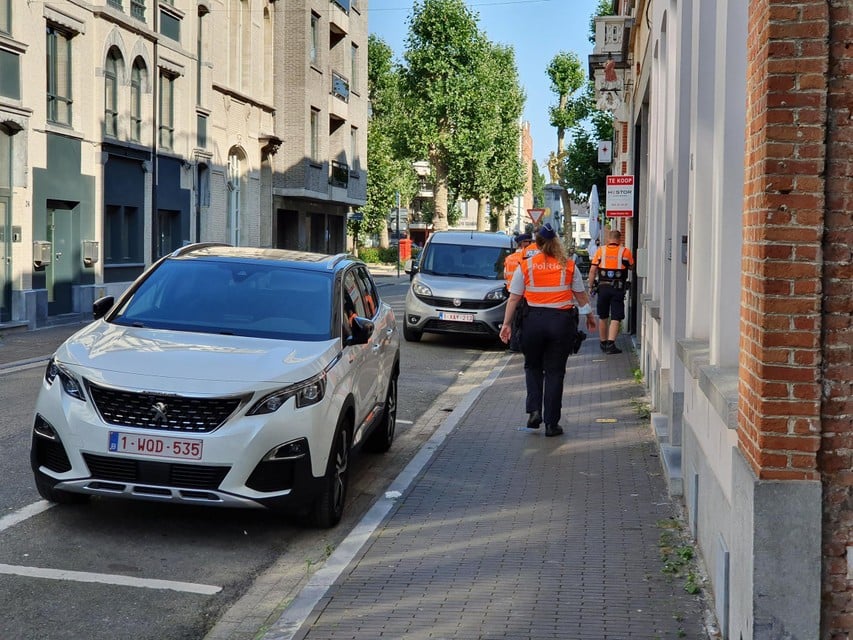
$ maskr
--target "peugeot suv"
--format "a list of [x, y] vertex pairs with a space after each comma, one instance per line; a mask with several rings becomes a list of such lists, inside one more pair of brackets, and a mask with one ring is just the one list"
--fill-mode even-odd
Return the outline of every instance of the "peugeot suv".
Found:
[[508, 297], [504, 280], [504, 260], [514, 249], [513, 239], [506, 234], [470, 231], [438, 231], [430, 236], [420, 254], [418, 262], [409, 267], [412, 278], [406, 297], [403, 330], [406, 341], [419, 341], [424, 332], [439, 333], [458, 333], [497, 337], [503, 320], [506, 302]]
[[119, 299], [103, 298], [93, 304], [95, 321], [68, 339], [48, 362], [37, 400], [32, 433], [31, 463], [39, 493], [48, 500], [61, 503], [83, 502], [93, 495], [200, 505], [263, 507], [307, 513], [320, 528], [334, 526], [342, 516], [348, 486], [350, 453], [363, 446], [382, 452], [389, 450], [395, 435], [399, 360], [399, 336], [393, 311], [380, 297], [366, 265], [347, 256], [207, 244], [187, 246], [161, 259], [140, 276]]

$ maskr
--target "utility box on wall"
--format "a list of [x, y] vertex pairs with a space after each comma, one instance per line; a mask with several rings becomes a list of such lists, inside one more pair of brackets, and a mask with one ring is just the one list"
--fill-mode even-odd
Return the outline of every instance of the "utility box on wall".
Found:
[[84, 240], [82, 243], [82, 260], [85, 267], [91, 267], [99, 261], [99, 242], [97, 241]]
[[52, 243], [47, 241], [33, 241], [33, 264], [36, 269], [41, 269], [52, 263]]

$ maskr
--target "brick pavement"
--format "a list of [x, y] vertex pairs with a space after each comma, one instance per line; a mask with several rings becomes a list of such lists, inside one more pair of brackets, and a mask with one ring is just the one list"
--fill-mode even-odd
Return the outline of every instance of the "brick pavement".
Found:
[[[706, 603], [684, 590], [686, 568], [679, 577], [665, 573], [660, 545], [669, 541], [679, 517], [677, 505], [668, 498], [648, 419], [638, 411], [643, 392], [632, 376], [632, 357], [625, 339], [621, 355], [603, 356], [594, 337], [569, 362], [561, 423], [567, 431], [563, 437], [544, 438], [544, 430], [524, 430], [524, 384], [521, 355], [509, 356], [502, 372], [472, 406], [354, 560], [328, 590], [293, 637], [302, 640], [335, 639], [549, 639], [572, 640], [705, 638]], [[274, 627], [265, 637], [278, 638]]]

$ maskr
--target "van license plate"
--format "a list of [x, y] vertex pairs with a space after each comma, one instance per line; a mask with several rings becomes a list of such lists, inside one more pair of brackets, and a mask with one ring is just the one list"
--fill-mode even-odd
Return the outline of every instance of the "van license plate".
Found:
[[198, 439], [189, 439], [143, 435], [110, 431], [109, 436], [109, 452], [128, 453], [142, 455], [183, 459], [198, 460], [202, 459], [203, 441]]
[[449, 312], [439, 312], [439, 319], [442, 320], [460, 322], [474, 322], [474, 314], [461, 313]]

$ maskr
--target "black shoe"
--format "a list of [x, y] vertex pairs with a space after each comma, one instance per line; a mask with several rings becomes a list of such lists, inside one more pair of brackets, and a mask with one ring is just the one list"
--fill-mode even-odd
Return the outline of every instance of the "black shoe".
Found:
[[606, 352], [606, 350], [608, 343], [607, 341], [600, 341], [600, 347], [601, 351]]
[[618, 354], [624, 352], [616, 346], [614, 341], [608, 341], [607, 346], [605, 349], [605, 354]]
[[529, 414], [527, 422], [527, 428], [535, 429], [539, 428], [542, 422], [541, 413], [538, 411], [534, 411]]
[[550, 437], [562, 435], [564, 432], [562, 428], [558, 425], [546, 425], [545, 433], [546, 437]]

